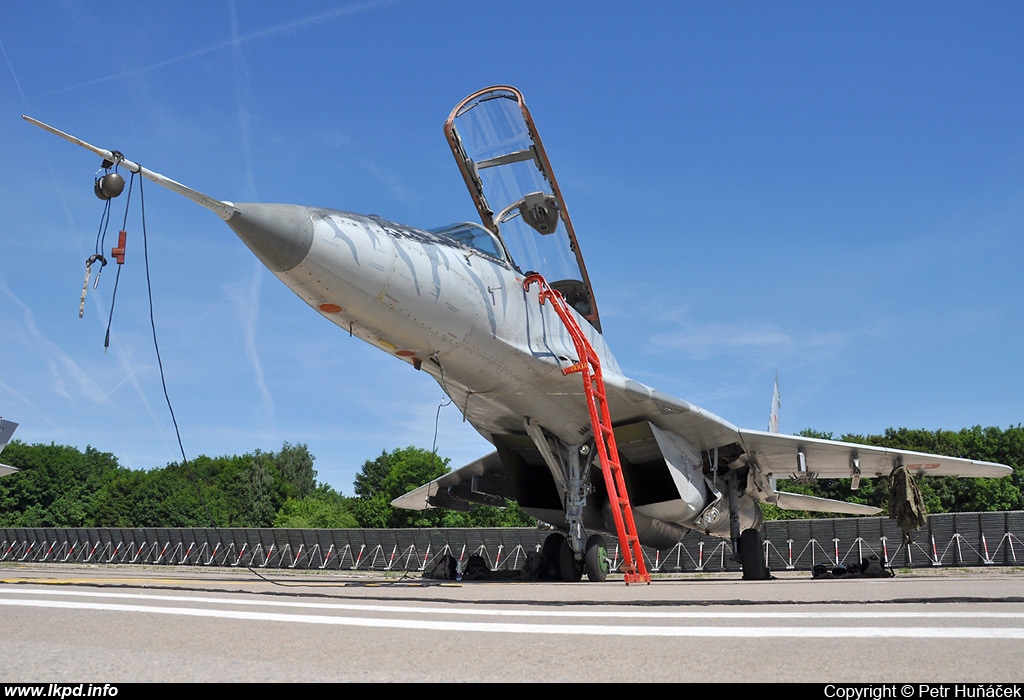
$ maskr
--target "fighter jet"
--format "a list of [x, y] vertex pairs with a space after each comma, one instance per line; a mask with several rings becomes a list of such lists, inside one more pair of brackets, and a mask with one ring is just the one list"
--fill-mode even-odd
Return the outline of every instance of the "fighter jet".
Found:
[[[393, 501], [395, 507], [472, 509], [481, 505], [502, 506], [514, 499], [523, 510], [554, 528], [542, 547], [551, 571], [563, 581], [605, 580], [609, 572], [608, 537], [619, 538], [626, 581], [650, 581], [639, 546], [672, 547], [689, 529], [730, 540], [746, 579], [769, 579], [762, 533], [762, 502], [789, 509], [858, 514], [877, 514], [877, 508], [777, 491], [776, 478], [852, 478], [852, 484], [901, 469], [910, 474], [1003, 477], [1012, 471], [1004, 465], [738, 428], [713, 413], [625, 377], [602, 335], [598, 305], [565, 201], [523, 95], [511, 86], [494, 86], [474, 93], [456, 105], [443, 130], [481, 220], [425, 230], [357, 213], [289, 204], [236, 203], [214, 199], [126, 159], [120, 152], [98, 148], [32, 118], [25, 119], [103, 157], [104, 165], [137, 173], [194, 201], [218, 214], [270, 271], [319, 314], [346, 332], [432, 376], [494, 451]], [[97, 193], [104, 197], [106, 183], [97, 180]]]

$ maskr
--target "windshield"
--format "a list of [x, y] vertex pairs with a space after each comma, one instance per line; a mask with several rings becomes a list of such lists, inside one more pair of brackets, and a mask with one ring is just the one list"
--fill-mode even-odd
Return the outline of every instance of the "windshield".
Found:
[[461, 222], [456, 224], [429, 230], [431, 232], [452, 239], [463, 245], [471, 248], [488, 256], [506, 262], [507, 257], [497, 237], [482, 225], [471, 222]]

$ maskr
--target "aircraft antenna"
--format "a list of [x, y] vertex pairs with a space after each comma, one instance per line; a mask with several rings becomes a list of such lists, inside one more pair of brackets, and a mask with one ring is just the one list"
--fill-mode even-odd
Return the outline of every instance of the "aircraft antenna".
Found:
[[[182, 184], [157, 172], [142, 168], [138, 163], [128, 160], [119, 152], [100, 148], [27, 115], [22, 115], [24, 120], [68, 141], [89, 150], [103, 158], [105, 163], [122, 166], [132, 173], [137, 173], [159, 185], [183, 196], [214, 212], [226, 222], [238, 213], [233, 203], [217, 200]], [[102, 186], [98, 180], [96, 190], [97, 196], [104, 200], [104, 195], [117, 196]]]
[[623, 553], [622, 567], [626, 584], [637, 582], [651, 583], [651, 576], [646, 567], [621, 467], [606, 398], [605, 388], [598, 355], [571, 314], [562, 295], [551, 288], [541, 274], [533, 274], [524, 279], [524, 289], [528, 290], [533, 283], [539, 284], [539, 300], [542, 305], [549, 301], [573, 339], [579, 358], [578, 362], [562, 371], [563, 375], [581, 372], [596, 445], [614, 518], [618, 537]]

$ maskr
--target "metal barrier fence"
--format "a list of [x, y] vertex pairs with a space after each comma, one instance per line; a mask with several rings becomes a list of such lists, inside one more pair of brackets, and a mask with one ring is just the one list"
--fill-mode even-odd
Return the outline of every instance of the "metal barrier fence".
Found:
[[[529, 553], [538, 552], [547, 533], [533, 528], [434, 529], [340, 529], [336, 530], [157, 528], [0, 528], [0, 562], [180, 565], [320, 570], [422, 571], [446, 553], [464, 562], [472, 555], [481, 556], [493, 571], [521, 569]], [[883, 518], [852, 518], [770, 521], [765, 525], [765, 557], [772, 570], [811, 570], [816, 565], [856, 564], [873, 554], [890, 567], [1024, 565], [1024, 511], [934, 514], [906, 547], [895, 521]], [[648, 569], [653, 572], [741, 571], [738, 563], [732, 560], [731, 543], [691, 532], [669, 550], [644, 549]], [[608, 544], [616, 566], [620, 561], [618, 548], [611, 538]]]

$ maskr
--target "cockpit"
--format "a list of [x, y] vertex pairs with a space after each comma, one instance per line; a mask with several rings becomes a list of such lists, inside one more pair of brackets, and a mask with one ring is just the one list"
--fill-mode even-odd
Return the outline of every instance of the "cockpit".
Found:
[[430, 230], [431, 233], [446, 237], [487, 256], [503, 262], [510, 262], [502, 244], [498, 239], [496, 235], [482, 225], [471, 222], [462, 222]]
[[521, 93], [509, 86], [495, 86], [470, 95], [453, 110], [445, 124], [445, 134], [484, 226], [463, 223], [435, 231], [524, 272], [530, 271], [542, 275], [580, 315], [600, 331], [600, 321], [591, 286], [572, 224], [549, 162]]

